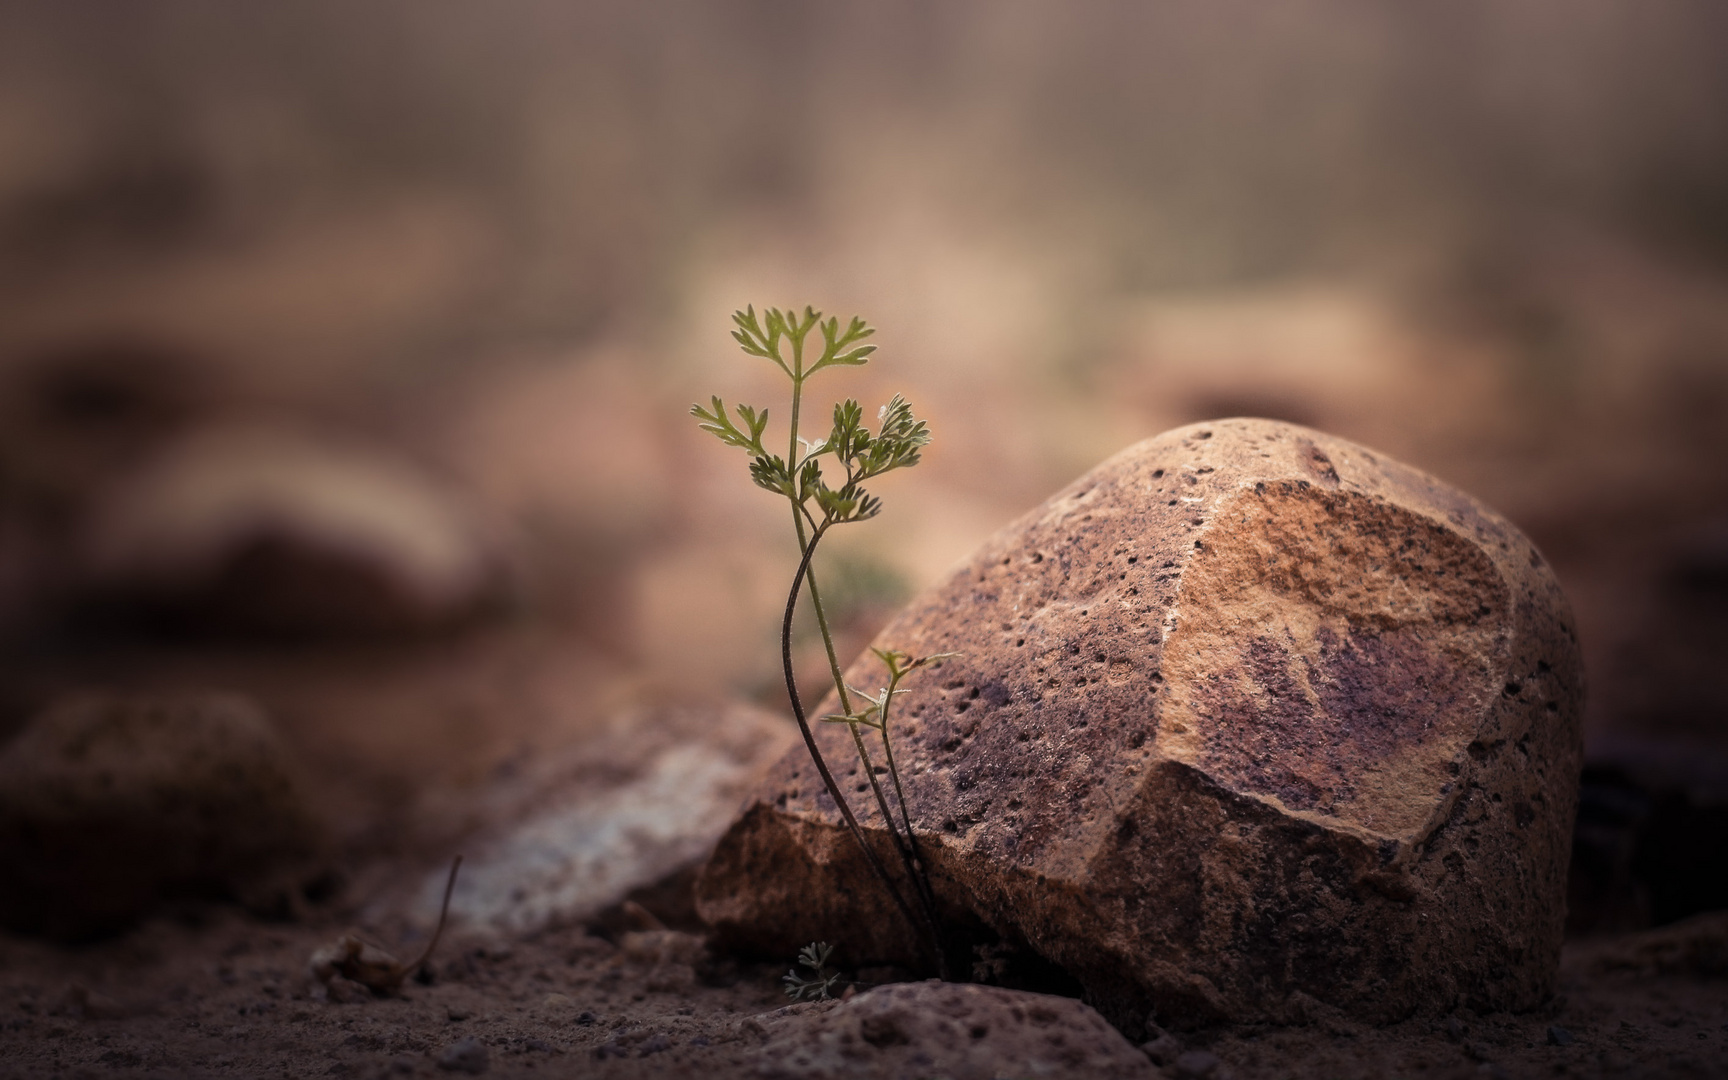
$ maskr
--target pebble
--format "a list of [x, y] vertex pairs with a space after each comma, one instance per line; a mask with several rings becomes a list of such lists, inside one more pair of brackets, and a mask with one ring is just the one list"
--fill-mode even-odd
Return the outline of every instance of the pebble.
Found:
[[1558, 1026], [1549, 1026], [1546, 1033], [1548, 1045], [1563, 1047], [1572, 1045], [1575, 1041], [1574, 1037], [1566, 1028]]
[[332, 978], [325, 984], [315, 989], [315, 993], [321, 989], [329, 1002], [340, 1004], [357, 1004], [371, 1000], [374, 995], [367, 987], [360, 983], [338, 975]]
[[1216, 1055], [1206, 1051], [1195, 1050], [1182, 1053], [1175, 1060], [1176, 1075], [1187, 1080], [1203, 1080], [1216, 1074], [1221, 1064], [1220, 1060]]
[[1147, 1034], [1153, 1037], [1141, 1044], [1140, 1049], [1153, 1063], [1162, 1066], [1168, 1066], [1174, 1063], [1183, 1051], [1181, 1040], [1149, 1024]]
[[440, 1053], [436, 1064], [442, 1070], [477, 1075], [485, 1073], [489, 1067], [489, 1053], [485, 1045], [470, 1036], [448, 1046]]
[[80, 983], [74, 982], [68, 986], [52, 1011], [91, 1020], [109, 1020], [122, 1018], [125, 1014], [124, 1008], [112, 998], [90, 990]]
[[472, 1010], [452, 1006], [447, 1009], [447, 1019], [451, 1022], [461, 1022], [470, 1019], [473, 1015]]

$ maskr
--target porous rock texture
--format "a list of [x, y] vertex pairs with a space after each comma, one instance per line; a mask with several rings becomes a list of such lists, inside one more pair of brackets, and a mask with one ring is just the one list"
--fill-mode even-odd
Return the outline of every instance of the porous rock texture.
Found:
[[[1539, 552], [1506, 520], [1441, 481], [1338, 438], [1284, 423], [1236, 418], [1177, 429], [1124, 450], [988, 541], [959, 570], [909, 605], [876, 642], [918, 654], [960, 654], [910, 678], [893, 727], [910, 813], [950, 933], [1027, 951], [1079, 981], [1091, 1003], [1132, 1036], [1148, 1016], [1179, 1025], [1220, 1019], [1300, 1021], [1318, 1003], [1381, 1021], [1428, 1009], [1531, 1007], [1551, 994], [1561, 944], [1565, 878], [1581, 756], [1582, 669], [1567, 602]], [[812, 939], [835, 942], [845, 962], [916, 962], [915, 940], [873, 880], [802, 748], [786, 754], [722, 840], [699, 882], [699, 910], [734, 947], [785, 956]], [[820, 724], [820, 742], [885, 863], [894, 860], [843, 728]], [[886, 677], [869, 653], [847, 671], [849, 684], [872, 689]]]
[[827, 1010], [801, 1016], [782, 1026], [760, 1053], [758, 1074], [771, 1080], [814, 1080], [850, 1078], [881, 1080], [934, 1076], [971, 1080], [1026, 1076], [1096, 1080], [1146, 1080], [1157, 1075], [1148, 1059], [1092, 1009], [1073, 999], [986, 986], [931, 981], [882, 986]]
[[86, 938], [120, 929], [164, 895], [187, 891], [261, 900], [278, 870], [318, 852], [323, 831], [308, 808], [286, 749], [260, 708], [238, 695], [205, 694], [153, 697], [77, 692], [45, 708], [0, 754], [0, 925], [66, 939]]

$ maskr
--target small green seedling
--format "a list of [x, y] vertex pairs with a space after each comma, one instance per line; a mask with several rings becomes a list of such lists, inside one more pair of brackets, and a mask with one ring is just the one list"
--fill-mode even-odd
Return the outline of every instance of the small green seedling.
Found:
[[[752, 307], [733, 314], [733, 337], [746, 354], [771, 360], [792, 382], [787, 456], [774, 455], [762, 442], [769, 411], [738, 404], [735, 423], [721, 398], [713, 396], [710, 408], [691, 407], [702, 429], [748, 454], [753, 483], [788, 500], [801, 557], [787, 600], [781, 630], [781, 660], [790, 703], [814, 765], [872, 871], [915, 931], [942, 979], [948, 978], [948, 966], [938, 926], [934, 894], [911, 825], [892, 750], [889, 717], [902, 678], [916, 669], [940, 661], [940, 657], [915, 658], [898, 651], [875, 651], [888, 667], [890, 683], [874, 698], [845, 683], [811, 561], [820, 541], [836, 526], [868, 520], [880, 514], [882, 502], [862, 485], [888, 472], [917, 465], [931, 437], [926, 423], [914, 417], [910, 404], [897, 394], [877, 412], [877, 429], [869, 429], [858, 401], [849, 399], [833, 407], [831, 430], [825, 439], [814, 443], [799, 436], [805, 381], [827, 367], [864, 365], [876, 346], [864, 343], [875, 331], [857, 317], [844, 326], [807, 306], [801, 314], [768, 308], [760, 320]], [[821, 719], [849, 725], [856, 752], [914, 897], [911, 903], [869, 845], [852, 809], [817, 745], [798, 693], [791, 657], [792, 625], [799, 594], [807, 588], [842, 711]], [[898, 823], [880, 784], [861, 728], [877, 732], [900, 811]], [[820, 334], [820, 353], [806, 356], [813, 331]]]
[[826, 967], [834, 948], [824, 941], [807, 945], [799, 954], [798, 963], [811, 970], [809, 976], [801, 975], [795, 967], [783, 977], [786, 996], [795, 1002], [805, 1000], [830, 1000], [834, 986], [840, 981], [840, 973]]

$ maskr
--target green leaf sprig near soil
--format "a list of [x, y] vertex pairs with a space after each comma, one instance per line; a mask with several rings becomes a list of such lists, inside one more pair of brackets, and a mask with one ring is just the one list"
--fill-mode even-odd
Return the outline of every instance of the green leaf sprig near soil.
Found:
[[[863, 366], [877, 346], [864, 343], [875, 331], [856, 316], [844, 324], [807, 306], [801, 314], [770, 308], [759, 318], [753, 307], [734, 313], [733, 338], [747, 355], [771, 360], [791, 383], [787, 453], [779, 456], [763, 442], [769, 421], [769, 410], [740, 403], [729, 412], [722, 398], [713, 396], [709, 407], [691, 406], [702, 430], [748, 454], [751, 482], [788, 500], [801, 558], [787, 599], [781, 633], [782, 666], [791, 706], [816, 769], [872, 871], [909, 923], [942, 979], [949, 974], [929, 876], [912, 829], [892, 749], [889, 715], [902, 678], [940, 657], [914, 658], [897, 651], [876, 651], [890, 672], [890, 684], [875, 698], [857, 691], [844, 681], [812, 563], [819, 542], [835, 527], [870, 520], [882, 512], [882, 501], [863, 486], [888, 472], [916, 466], [931, 437], [927, 424], [914, 416], [910, 403], [897, 394], [877, 411], [874, 430], [865, 420], [863, 408], [853, 398], [834, 405], [828, 435], [816, 442], [799, 435], [805, 383], [824, 368]], [[842, 712], [822, 719], [846, 724], [913, 897], [911, 901], [874, 852], [817, 744], [799, 696], [791, 659], [792, 624], [798, 598], [807, 589]], [[898, 823], [875, 771], [863, 729], [877, 732], [900, 811]]]
[[789, 971], [782, 979], [787, 997], [796, 1002], [803, 1000], [830, 1000], [834, 986], [841, 980], [840, 973], [826, 967], [834, 948], [826, 942], [813, 942], [800, 951], [797, 963], [811, 970], [809, 975], [802, 974], [795, 968]]

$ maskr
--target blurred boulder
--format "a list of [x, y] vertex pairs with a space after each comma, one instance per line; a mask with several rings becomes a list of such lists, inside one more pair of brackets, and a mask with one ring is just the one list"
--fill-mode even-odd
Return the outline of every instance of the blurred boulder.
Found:
[[1714, 757], [1709, 748], [1686, 743], [1645, 745], [1623, 738], [1599, 740], [1595, 759], [1587, 763], [1581, 775], [1579, 808], [1568, 881], [1567, 936], [1617, 933], [1670, 923], [1703, 912], [1728, 909], [1728, 801], [1718, 776], [1712, 785], [1682, 783], [1683, 769], [1672, 767], [1671, 760], [1689, 754], [1693, 763], [1710, 765]]
[[1151, 1062], [1093, 1009], [1073, 999], [979, 985], [965, 985], [932, 981], [878, 987], [824, 1011], [812, 1010], [779, 1026], [759, 1055], [758, 1075], [781, 1080], [812, 1078], [897, 1078], [905, 1076], [942, 1076], [960, 1080], [988, 1080], [1010, 1076], [1116, 1080], [1157, 1076]]
[[70, 579], [77, 576], [69, 538], [93, 494], [206, 413], [217, 391], [206, 363], [193, 353], [146, 336], [113, 334], [72, 340], [53, 347], [0, 356], [0, 633], [9, 634], [53, 622], [62, 608]]
[[122, 928], [163, 896], [179, 894], [250, 896], [283, 868], [316, 853], [322, 837], [277, 734], [260, 709], [244, 697], [215, 694], [155, 698], [86, 693], [65, 697], [33, 718], [0, 755], [0, 919], [9, 927], [65, 939], [85, 938]]
[[[910, 812], [951, 932], [983, 925], [989, 936], [1026, 947], [1079, 981], [1104, 1014], [1133, 1034], [1150, 1010], [1175, 1023], [1286, 1018], [1310, 999], [1388, 1021], [1419, 1009], [1532, 1007], [1552, 992], [1561, 940], [1567, 860], [1581, 756], [1582, 669], [1567, 602], [1542, 557], [1514, 527], [1460, 491], [1356, 445], [1301, 427], [1261, 420], [1230, 420], [1185, 427], [1128, 448], [996, 535], [948, 580], [913, 602], [877, 639], [880, 647], [958, 655], [909, 680], [896, 722], [896, 748]], [[911, 933], [889, 909], [802, 747], [784, 757], [718, 847], [698, 883], [699, 910], [732, 945], [785, 957], [810, 940], [834, 941], [854, 959], [915, 960]], [[819, 724], [821, 745], [849, 795], [865, 787], [845, 730]], [[849, 684], [870, 689], [886, 682], [880, 662], [866, 654], [846, 674]], [[879, 812], [857, 794], [852, 807], [893, 864]]]
[[373, 448], [322, 441], [302, 432], [251, 426], [210, 427], [177, 442], [115, 483], [90, 517], [86, 543], [87, 587], [92, 606], [103, 612], [138, 615], [173, 626], [309, 635], [427, 631], [459, 623], [498, 596], [501, 564], [489, 531], [472, 505], [410, 463]]
[[1579, 957], [1588, 968], [1600, 973], [1625, 972], [1646, 975], [1676, 975], [1698, 979], [1720, 979], [1728, 976], [1728, 910], [1696, 915], [1662, 928], [1599, 941], [1579, 947]]
[[117, 473], [130, 468], [211, 411], [220, 393], [209, 361], [190, 350], [145, 335], [114, 334], [78, 340], [9, 359], [0, 375], [0, 478], [8, 502], [17, 502], [37, 516], [52, 518], [65, 513]]

